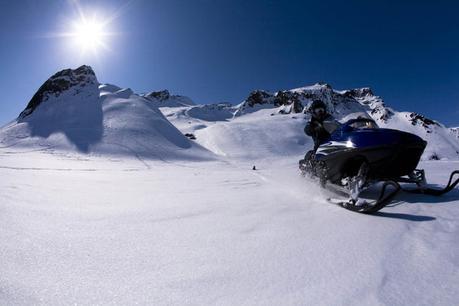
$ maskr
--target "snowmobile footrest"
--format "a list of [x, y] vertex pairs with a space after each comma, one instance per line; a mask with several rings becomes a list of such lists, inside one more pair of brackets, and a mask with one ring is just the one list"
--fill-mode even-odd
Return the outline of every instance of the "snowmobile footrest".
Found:
[[[395, 196], [401, 189], [400, 185], [394, 181], [385, 181], [382, 187], [381, 192], [377, 200], [373, 202], [362, 204], [364, 205], [356, 205], [354, 201], [348, 200], [350, 201], [335, 201], [331, 199], [328, 199], [329, 202], [336, 204], [344, 208], [352, 211], [366, 214], [370, 214], [375, 213], [385, 207]], [[386, 191], [389, 186], [393, 187], [393, 191], [386, 192]]]

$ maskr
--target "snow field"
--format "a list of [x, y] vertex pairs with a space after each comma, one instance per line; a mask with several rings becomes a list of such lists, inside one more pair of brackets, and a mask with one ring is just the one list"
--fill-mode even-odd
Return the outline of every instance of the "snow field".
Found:
[[[302, 305], [306, 304], [337, 305], [351, 304], [368, 305], [453, 305], [458, 297], [457, 282], [459, 195], [456, 191], [439, 200], [435, 198], [402, 195], [401, 199], [376, 216], [359, 215], [331, 205], [324, 201], [320, 188], [297, 175], [295, 159], [261, 159], [257, 161], [257, 171], [251, 170], [252, 163], [219, 161], [207, 162], [159, 161], [131, 159], [109, 160], [95, 156], [87, 156], [83, 161], [73, 154], [55, 156], [53, 152], [7, 153], [0, 154], [0, 241], [0, 304], [137, 304]], [[444, 183], [444, 172], [459, 165], [453, 162], [430, 162], [424, 163], [433, 182]]]

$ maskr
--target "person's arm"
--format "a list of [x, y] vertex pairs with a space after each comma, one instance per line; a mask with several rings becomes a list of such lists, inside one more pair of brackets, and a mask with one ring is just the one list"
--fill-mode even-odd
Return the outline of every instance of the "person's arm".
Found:
[[305, 134], [309, 136], [313, 136], [314, 131], [313, 124], [314, 126], [313, 122], [308, 122], [305, 127], [304, 130]]
[[323, 127], [319, 122], [315, 121], [311, 121], [307, 123], [304, 129], [305, 134], [309, 136], [313, 137], [318, 134]]

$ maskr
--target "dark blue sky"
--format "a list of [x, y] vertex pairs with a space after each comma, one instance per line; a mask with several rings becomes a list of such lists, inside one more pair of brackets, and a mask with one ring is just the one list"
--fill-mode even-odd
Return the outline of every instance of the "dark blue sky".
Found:
[[206, 103], [226, 101], [239, 103], [254, 89], [278, 90], [287, 89], [324, 81], [339, 89], [369, 86], [391, 106], [398, 110], [416, 111], [449, 125], [459, 125], [459, 1], [248, 1], [173, 0], [93, 1], [79, 1], [79, 5], [87, 15], [94, 14], [117, 17], [106, 27], [119, 34], [110, 37], [107, 44], [111, 51], [100, 49], [97, 56], [89, 52], [83, 56], [77, 56], [79, 50], [71, 50], [67, 40], [51, 35], [68, 30], [68, 21], [76, 19], [75, 5], [70, 1], [19, 1], [0, 0], [0, 92], [0, 125], [15, 118], [46, 79], [58, 70], [89, 64], [94, 68], [100, 82], [108, 82], [140, 92], [167, 88], [174, 93], [190, 96], [197, 103]]

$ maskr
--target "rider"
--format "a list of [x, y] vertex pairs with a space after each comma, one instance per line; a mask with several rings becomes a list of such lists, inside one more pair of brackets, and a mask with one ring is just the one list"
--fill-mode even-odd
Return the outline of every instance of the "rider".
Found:
[[314, 156], [319, 145], [329, 137], [330, 133], [324, 128], [323, 123], [326, 120], [334, 120], [332, 116], [327, 112], [326, 106], [324, 102], [320, 100], [314, 100], [308, 110], [311, 115], [311, 120], [305, 125], [304, 131], [307, 135], [312, 137], [314, 142], [314, 146], [313, 150], [308, 151], [303, 159], [299, 161], [299, 167], [303, 173], [309, 172], [312, 170], [314, 161]]
[[313, 152], [315, 153], [320, 144], [330, 136], [330, 133], [324, 128], [323, 123], [326, 120], [334, 120], [332, 116], [327, 112], [326, 106], [324, 102], [320, 100], [314, 100], [310, 107], [309, 106], [308, 112], [311, 113], [311, 118], [309, 122], [305, 125], [304, 131], [307, 135], [312, 137], [314, 142], [314, 147]]

